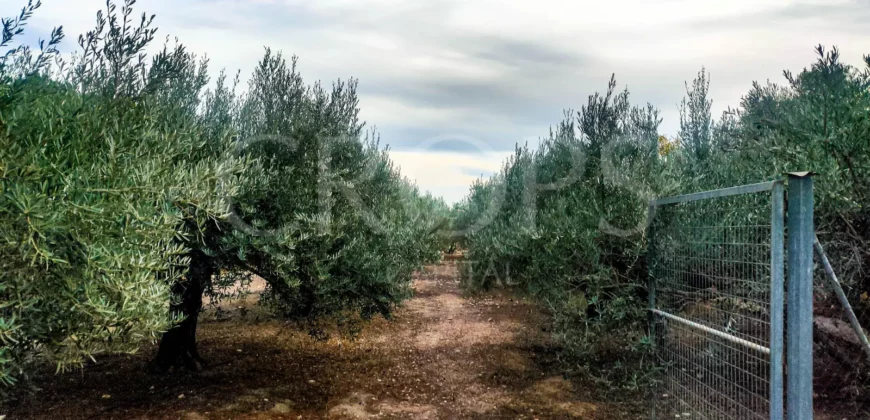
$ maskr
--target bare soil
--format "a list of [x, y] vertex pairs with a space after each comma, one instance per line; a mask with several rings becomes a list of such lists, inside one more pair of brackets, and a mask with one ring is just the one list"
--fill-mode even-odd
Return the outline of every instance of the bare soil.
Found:
[[478, 296], [463, 296], [459, 288], [455, 259], [449, 258], [414, 277], [415, 296], [399, 309], [392, 320], [374, 319], [352, 340], [338, 336], [319, 341], [295, 325], [265, 317], [251, 306], [255, 299], [222, 303], [219, 309], [211, 309], [199, 327], [200, 352], [212, 363], [200, 372], [148, 376], [143, 368], [156, 349], [151, 345], [135, 355], [106, 357], [80, 371], [57, 375], [51, 369], [36, 375], [35, 388], [0, 407], [0, 414], [9, 420], [22, 418], [211, 419], [377, 419], [381, 418], [410, 419], [502, 418], [519, 419], [645, 419], [643, 395], [605, 392], [583, 382], [564, 378], [559, 372], [557, 352], [549, 338], [547, 317], [531, 302], [504, 291]]

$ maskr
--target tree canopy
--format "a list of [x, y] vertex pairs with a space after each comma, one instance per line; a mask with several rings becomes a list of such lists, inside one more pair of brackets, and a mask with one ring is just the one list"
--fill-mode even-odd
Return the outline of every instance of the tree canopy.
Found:
[[497, 175], [474, 183], [467, 197], [453, 209], [457, 229], [469, 231], [464, 240], [470, 262], [465, 267], [464, 280], [470, 288], [486, 288], [499, 281], [522, 287], [551, 308], [555, 315], [555, 334], [565, 346], [568, 357], [604, 378], [637, 383], [650, 380], [647, 369], [637, 369], [651, 345], [646, 319], [646, 224], [649, 199], [778, 179], [787, 171], [816, 171], [816, 224], [819, 235], [851, 293], [850, 297], [863, 316], [862, 322], [869, 323], [866, 300], [859, 295], [870, 288], [867, 278], [870, 204], [867, 193], [870, 174], [870, 55], [860, 69], [841, 62], [837, 48], [827, 51], [819, 45], [817, 61], [797, 74], [785, 71], [785, 85], [754, 83], [737, 109], [728, 109], [717, 122], [711, 116], [710, 76], [703, 68], [694, 81], [686, 84], [686, 97], [680, 105], [680, 133], [671, 141], [658, 133], [659, 113], [652, 105], [633, 106], [628, 90], [618, 91], [612, 77], [604, 94], [594, 93], [576, 115], [569, 111], [536, 151], [519, 147]]
[[443, 202], [423, 193], [400, 175], [379, 143], [377, 133], [359, 122], [355, 80], [334, 82], [331, 87], [304, 84], [292, 60], [267, 50], [244, 93], [237, 93], [238, 77], [230, 81], [223, 72], [210, 84], [208, 59], [197, 57], [180, 44], [168, 45], [150, 58], [145, 52], [155, 37], [154, 16], [133, 14], [134, 0], [125, 0], [119, 7], [108, 1], [106, 10], [98, 13], [95, 28], [78, 38], [80, 52], [64, 60], [55, 48], [64, 35], [59, 27], [37, 52], [24, 46], [10, 47], [40, 4], [30, 2], [16, 18], [4, 19], [3, 45], [10, 48], [0, 63], [0, 340], [0, 381], [9, 384], [25, 375], [34, 361], [50, 361], [62, 370], [103, 353], [136, 351], [143, 343], [163, 337], [153, 368], [163, 370], [202, 363], [195, 348], [196, 320], [204, 295], [220, 296], [231, 285], [248, 286], [252, 275], [261, 276], [269, 285], [263, 299], [274, 304], [276, 315], [311, 321], [339, 315], [344, 317], [385, 315], [408, 294], [411, 272], [437, 257], [442, 241], [437, 228], [449, 211]]

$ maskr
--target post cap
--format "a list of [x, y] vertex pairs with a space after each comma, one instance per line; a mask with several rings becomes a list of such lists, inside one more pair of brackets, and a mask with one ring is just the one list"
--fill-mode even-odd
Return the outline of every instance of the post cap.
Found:
[[810, 171], [804, 171], [802, 172], [788, 172], [787, 175], [793, 177], [798, 177], [800, 178], [813, 176], [818, 174], [817, 173]]

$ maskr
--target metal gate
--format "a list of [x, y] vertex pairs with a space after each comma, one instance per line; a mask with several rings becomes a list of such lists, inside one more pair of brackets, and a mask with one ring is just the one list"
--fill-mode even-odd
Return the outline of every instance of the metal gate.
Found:
[[[650, 203], [649, 259], [650, 281], [650, 325], [657, 355], [660, 381], [653, 392], [653, 419], [782, 419], [784, 408], [784, 312], [786, 300], [784, 282], [785, 262], [784, 183], [776, 181], [659, 199]], [[794, 325], [789, 325], [789, 350], [802, 339], [811, 350], [811, 334], [807, 343], [802, 329], [796, 329], [811, 312], [790, 291], [789, 320], [795, 310]], [[812, 233], [812, 179], [807, 176], [789, 178], [789, 194], [799, 198], [800, 188], [809, 184], [809, 228]], [[795, 240], [795, 258], [806, 248], [811, 252], [812, 242], [802, 245], [802, 225], [793, 227], [790, 222], [789, 253]], [[792, 274], [800, 275], [805, 267], [791, 266], [802, 262], [797, 258], [789, 264], [789, 282], [801, 283], [806, 279], [793, 280]], [[806, 205], [796, 205], [789, 212], [789, 220], [798, 223], [807, 221], [799, 213]], [[805, 368], [788, 382], [804, 380]], [[795, 393], [793, 404], [807, 396]], [[792, 416], [788, 418], [811, 418], [811, 387], [809, 417]], [[792, 356], [806, 357], [802, 349]]]

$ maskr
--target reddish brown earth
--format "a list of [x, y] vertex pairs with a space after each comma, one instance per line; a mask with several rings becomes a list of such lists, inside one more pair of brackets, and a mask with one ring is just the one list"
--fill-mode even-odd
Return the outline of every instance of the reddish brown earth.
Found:
[[318, 418], [341, 419], [442, 419], [471, 418], [552, 419], [626, 419], [645, 418], [642, 401], [634, 401], [630, 395], [606, 394], [580, 382], [567, 380], [558, 373], [557, 354], [546, 331], [547, 319], [532, 303], [504, 292], [465, 298], [460, 291], [454, 258], [415, 276], [416, 295], [397, 311], [393, 320], [377, 319], [366, 325], [354, 341], [337, 337], [320, 342], [294, 325], [266, 318], [249, 306], [251, 300], [222, 305], [231, 311], [209, 312], [200, 326], [200, 350], [212, 365], [199, 372], [157, 376], [145, 374], [144, 367], [155, 349], [149, 346], [136, 355], [104, 358], [80, 371], [57, 375], [47, 370], [36, 377], [33, 390], [0, 407], [7, 420], [29, 418], [304, 419]]

